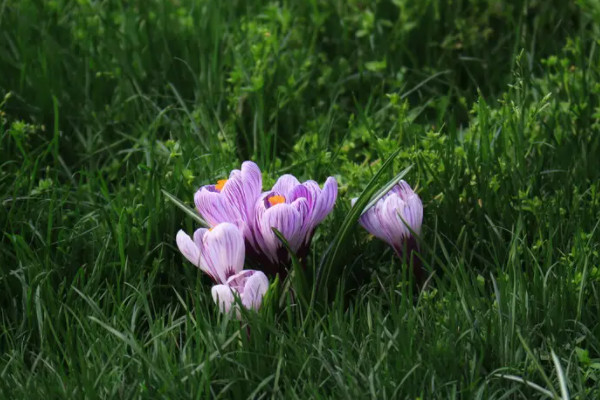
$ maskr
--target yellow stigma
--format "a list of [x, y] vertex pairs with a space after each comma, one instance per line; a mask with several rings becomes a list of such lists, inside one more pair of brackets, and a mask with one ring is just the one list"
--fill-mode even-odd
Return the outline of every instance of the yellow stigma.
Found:
[[220, 179], [222, 180], [218, 180], [216, 186], [215, 184], [215, 188], [218, 192], [222, 192], [221, 191], [228, 180], [226, 179]]
[[277, 204], [285, 203], [285, 197], [281, 195], [277, 195], [270, 197], [268, 200], [271, 206], [273, 206]]

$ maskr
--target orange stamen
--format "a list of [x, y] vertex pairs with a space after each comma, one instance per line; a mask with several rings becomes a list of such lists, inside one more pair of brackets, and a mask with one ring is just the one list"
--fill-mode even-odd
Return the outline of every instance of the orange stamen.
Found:
[[271, 206], [273, 206], [277, 204], [285, 203], [285, 197], [281, 195], [277, 195], [270, 197], [268, 200]]
[[225, 185], [228, 180], [226, 179], [220, 179], [222, 180], [218, 180], [216, 186], [215, 184], [215, 188], [218, 192], [222, 192], [221, 191]]

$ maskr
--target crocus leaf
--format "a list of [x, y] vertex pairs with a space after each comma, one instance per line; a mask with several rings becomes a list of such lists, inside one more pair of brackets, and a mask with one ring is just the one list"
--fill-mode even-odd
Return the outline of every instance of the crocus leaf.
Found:
[[285, 295], [290, 289], [294, 289], [295, 294], [305, 305], [309, 304], [306, 298], [306, 293], [308, 286], [303, 268], [295, 253], [292, 250], [288, 242], [281, 232], [275, 228], [271, 228], [274, 233], [288, 252], [292, 261], [292, 271], [286, 278], [284, 282], [283, 294]]
[[172, 202], [189, 216], [198, 222], [201, 226], [209, 227], [209, 224], [203, 219], [192, 209], [186, 205], [184, 203], [168, 192], [162, 188], [162, 193]]

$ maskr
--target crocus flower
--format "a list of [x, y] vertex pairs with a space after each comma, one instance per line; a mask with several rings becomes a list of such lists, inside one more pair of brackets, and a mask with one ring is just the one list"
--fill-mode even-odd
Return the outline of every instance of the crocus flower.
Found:
[[[418, 235], [420, 235], [423, 216], [423, 206], [420, 198], [404, 180], [396, 185], [360, 217], [359, 222], [369, 233], [391, 245], [401, 259], [407, 250], [407, 257], [414, 250], [418, 250], [418, 244], [411, 231]], [[415, 277], [420, 280], [422, 273], [420, 265], [415, 267]], [[419, 263], [419, 259], [415, 258], [413, 263]], [[353, 206], [357, 199], [352, 199]]]
[[241, 229], [248, 244], [254, 245], [252, 225], [255, 219], [255, 205], [262, 192], [262, 176], [259, 167], [251, 161], [245, 161], [242, 165], [240, 170], [233, 170], [230, 174], [229, 179], [218, 180], [216, 184], [203, 186], [197, 192], [194, 199], [198, 211], [203, 218], [213, 227], [220, 223], [227, 222], [235, 224]]
[[213, 298], [223, 312], [228, 312], [231, 308], [235, 301], [235, 295], [239, 296], [243, 306], [247, 308], [257, 310], [260, 306], [262, 299], [268, 288], [269, 282], [263, 271], [243, 270], [245, 252], [244, 239], [243, 235], [236, 225], [229, 223], [221, 223], [210, 229], [200, 228], [193, 234], [193, 239], [180, 229], [175, 240], [181, 252], [188, 260], [210, 276], [216, 284], [212, 289]]
[[301, 183], [292, 175], [283, 175], [277, 181], [271, 190], [262, 194], [256, 204], [254, 232], [256, 254], [267, 271], [271, 273], [280, 273], [285, 276], [285, 270], [290, 261], [288, 252], [274, 233], [272, 228], [276, 228], [286, 239], [292, 251], [301, 258], [307, 253], [315, 228], [332, 210], [337, 197], [337, 182], [334, 177], [329, 177], [321, 190], [317, 182], [311, 180]]

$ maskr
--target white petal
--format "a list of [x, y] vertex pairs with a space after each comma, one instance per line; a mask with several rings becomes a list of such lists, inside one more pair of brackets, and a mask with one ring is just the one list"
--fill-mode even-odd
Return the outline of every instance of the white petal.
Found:
[[248, 309], [259, 310], [264, 295], [268, 289], [269, 285], [268, 279], [264, 273], [260, 271], [252, 271], [254, 272], [246, 281], [241, 296], [242, 304]]
[[228, 285], [220, 284], [212, 287], [211, 292], [214, 302], [218, 305], [221, 312], [226, 313], [230, 311], [232, 306], [235, 302], [235, 298], [233, 293], [231, 289]]
[[193, 264], [198, 267], [200, 258], [200, 250], [198, 246], [194, 242], [183, 230], [179, 230], [176, 236], [176, 240], [178, 247], [180, 251], [186, 258], [189, 261]]

